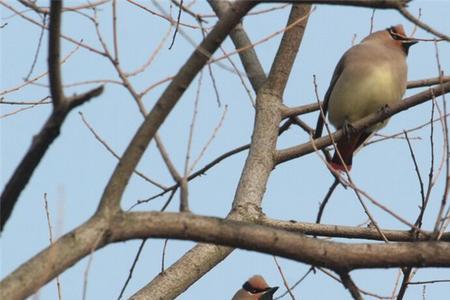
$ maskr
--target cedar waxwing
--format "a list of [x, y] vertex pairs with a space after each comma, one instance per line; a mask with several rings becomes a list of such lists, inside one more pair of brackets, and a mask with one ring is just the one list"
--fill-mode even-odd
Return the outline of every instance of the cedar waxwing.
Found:
[[273, 295], [278, 288], [279, 287], [269, 287], [263, 277], [259, 275], [255, 275], [247, 280], [243, 285], [241, 289], [239, 289], [233, 297], [232, 300], [273, 300]]
[[[375, 125], [362, 132], [355, 132], [350, 124], [392, 104], [400, 101], [406, 89], [407, 77], [407, 70], [406, 59], [409, 47], [418, 42], [406, 36], [402, 25], [397, 25], [384, 30], [373, 33], [362, 40], [360, 44], [354, 46], [345, 53], [337, 64], [324, 100], [323, 109], [324, 113], [329, 112], [329, 121], [338, 129], [344, 129], [345, 136], [337, 143], [337, 147], [349, 171], [351, 169], [353, 153], [375, 132], [385, 126], [388, 120]], [[336, 170], [345, 171], [345, 167], [336, 152], [329, 163]], [[315, 138], [320, 137], [322, 133], [323, 119], [319, 117]]]

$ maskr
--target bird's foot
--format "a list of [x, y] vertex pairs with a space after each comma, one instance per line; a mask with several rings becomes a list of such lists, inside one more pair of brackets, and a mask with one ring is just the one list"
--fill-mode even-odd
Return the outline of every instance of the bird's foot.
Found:
[[390, 108], [388, 104], [386, 104], [379, 109], [379, 113], [384, 114], [388, 114], [390, 112]]
[[344, 121], [344, 123], [342, 127], [343, 133], [347, 140], [350, 140], [352, 135], [356, 132], [356, 130], [349, 121]]

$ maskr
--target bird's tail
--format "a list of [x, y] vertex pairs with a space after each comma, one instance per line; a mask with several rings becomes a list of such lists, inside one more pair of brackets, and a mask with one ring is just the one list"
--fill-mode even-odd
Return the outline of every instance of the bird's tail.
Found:
[[345, 172], [346, 168], [344, 167], [346, 166], [348, 171], [350, 171], [352, 167], [352, 161], [354, 152], [372, 135], [372, 132], [361, 132], [352, 134], [348, 137], [344, 137], [339, 140], [336, 145], [342, 160], [341, 159], [336, 150], [332, 159], [328, 162], [334, 170], [339, 171]]

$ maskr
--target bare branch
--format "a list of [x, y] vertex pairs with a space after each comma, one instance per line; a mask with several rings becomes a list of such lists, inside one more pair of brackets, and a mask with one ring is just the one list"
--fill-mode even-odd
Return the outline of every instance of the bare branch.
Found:
[[289, 0], [285, 1], [275, 0], [264, 0], [260, 2], [270, 3], [274, 2], [276, 3], [283, 2], [287, 2], [301, 4], [319, 4], [332, 5], [353, 6], [370, 8], [387, 9], [396, 9], [407, 6], [405, 5], [412, 0]]
[[361, 300], [363, 299], [361, 294], [358, 288], [350, 276], [348, 272], [340, 272], [339, 275], [341, 279], [341, 281], [345, 288], [348, 289], [353, 299], [357, 300]]
[[246, 2], [238, 2], [225, 18], [221, 20], [201, 43], [171, 82], [161, 96], [136, 133], [123, 155], [120, 162], [111, 177], [102, 197], [100, 208], [115, 211], [119, 209], [119, 202], [132, 173], [143, 154], [149, 143], [156, 133], [162, 123], [176, 104], [184, 92], [201, 69], [206, 63], [210, 56], [203, 55], [205, 49], [208, 53], [212, 53], [218, 48], [229, 32], [240, 20], [256, 3]]
[[[292, 220], [289, 221], [275, 220], [264, 217], [258, 223], [276, 228], [309, 235], [339, 238], [361, 239], [376, 240], [378, 241], [382, 240], [377, 229], [369, 227], [358, 227], [338, 225], [329, 225], [303, 222], [299, 222]], [[433, 233], [428, 231], [421, 231], [414, 235], [411, 231], [391, 230], [387, 230], [383, 229], [382, 231], [388, 240], [393, 242], [412, 241], [425, 241], [429, 240]], [[442, 237], [441, 240], [446, 241], [450, 241], [450, 232], [446, 232]]]
[[409, 266], [414, 267], [450, 267], [450, 244], [446, 242], [425, 241], [421, 242], [355, 244], [351, 243], [347, 244], [320, 240], [289, 232], [247, 222], [208, 217], [179, 213], [138, 212], [127, 214], [115, 219], [111, 230], [111, 241], [118, 241], [128, 240], [132, 238], [145, 238], [150, 236], [160, 238], [172, 238], [186, 240], [193, 240], [253, 250], [287, 258], [317, 266], [325, 267], [337, 271], [349, 271], [364, 268], [388, 268]]
[[51, 4], [50, 16], [49, 35], [49, 41], [48, 64], [49, 72], [50, 90], [54, 107], [58, 107], [65, 100], [63, 91], [62, 87], [62, 83], [60, 65], [60, 38], [59, 36], [61, 28], [61, 17], [62, 1], [56, 1]]
[[[254, 48], [249, 46], [253, 44], [247, 34], [243, 28], [242, 24], [238, 24], [230, 33], [230, 36], [234, 44], [236, 49], [247, 49], [244, 51], [240, 51], [239, 54], [240, 58], [250, 82], [255, 92], [257, 92], [267, 78], [261, 64], [257, 56]], [[230, 4], [228, 1], [212, 0], [208, 0], [209, 4], [220, 18], [222, 18]]]
[[450, 81], [450, 76], [441, 76], [443, 77], [438, 77], [425, 79], [419, 80], [409, 81], [407, 85], [407, 88], [410, 89], [428, 86], [445, 83]]
[[398, 6], [398, 10], [400, 14], [401, 14], [407, 19], [419, 27], [428, 32], [436, 36], [449, 42], [450, 42], [450, 36], [444, 34], [439, 32], [417, 18], [412, 15], [406, 8]]
[[276, 257], [277, 256], [273, 256], [274, 261], [276, 265], [282, 279], [284, 285], [286, 289], [292, 300], [295, 300], [295, 297], [292, 292], [289, 286], [289, 283], [288, 283], [283, 271]]
[[[120, 156], [108, 145], [106, 141], [103, 140], [100, 136], [89, 123], [85, 117], [84, 117], [83, 113], [79, 112], [82, 121], [93, 135], [94, 135], [95, 139], [99, 141], [105, 148], [108, 152], [112, 154], [116, 159], [120, 160]], [[150, 183], [163, 190], [167, 189], [167, 187], [146, 176], [141, 172], [137, 170], [134, 170], [134, 173], [139, 176], [144, 180]]]
[[[252, 141], [246, 163], [240, 179], [233, 203], [233, 209], [228, 218], [235, 219], [256, 220], [260, 215], [260, 208], [268, 177], [274, 166], [273, 156], [278, 134], [278, 126], [281, 120], [281, 98], [285, 84], [289, 74], [290, 68], [281, 69], [274, 66], [267, 80], [258, 91], [256, 102], [256, 117], [254, 130], [252, 136]], [[133, 296], [133, 299], [139, 299], [148, 295], [166, 297], [175, 297], [201, 276], [230, 254], [233, 249], [201, 244], [195, 247], [168, 269], [163, 276], [157, 276], [145, 287]], [[309, 6], [295, 6], [291, 11], [288, 23], [289, 25], [302, 17], [302, 22], [297, 22], [296, 26], [290, 31], [285, 31], [280, 47], [273, 65], [277, 64], [281, 60], [291, 67], [294, 60], [302, 38], [302, 34], [307, 18], [305, 18], [309, 11]], [[164, 286], [165, 293], [161, 294], [161, 286]], [[170, 292], [166, 291], [169, 284]], [[230, 8], [228, 12], [234, 9]]]
[[[444, 83], [446, 84], [436, 86], [430, 90], [419, 93], [389, 107], [389, 109], [382, 112], [372, 114], [351, 125], [357, 130], [362, 130], [390, 117], [393, 115], [430, 100], [432, 98], [432, 94], [437, 95], [441, 95], [450, 92], [450, 83]], [[308, 142], [300, 145], [278, 151], [278, 163], [282, 163], [295, 158], [311, 153], [315, 151], [312, 143]], [[313, 141], [317, 149], [321, 149], [332, 144], [330, 137], [324, 136]], [[336, 142], [342, 137], [342, 130], [337, 130], [332, 136]]]
[[35, 169], [53, 142], [59, 135], [61, 127], [66, 117], [73, 108], [80, 105], [101, 94], [103, 90], [102, 86], [80, 95], [76, 95], [70, 98], [66, 99], [63, 93], [60, 70], [60, 62], [59, 43], [62, 1], [52, 1], [50, 15], [49, 60], [49, 69], [50, 87], [53, 104], [53, 110], [40, 132], [33, 138], [31, 146], [7, 183], [0, 197], [1, 209], [1, 225], [0, 230], [3, 230], [4, 226], [9, 218], [16, 203], [22, 191], [29, 181]]
[[[105, 56], [105, 53], [101, 51], [83, 43], [82, 42], [82, 41], [79, 42], [72, 38], [63, 34], [60, 34], [61, 38], [62, 38], [70, 42], [83, 48], [98, 54]], [[7, 1], [2, 1], [0, 4], [6, 7], [29, 22], [42, 28], [49, 29], [49, 27], [39, 23], [31, 18], [18, 11], [7, 3], [5, 2]]]

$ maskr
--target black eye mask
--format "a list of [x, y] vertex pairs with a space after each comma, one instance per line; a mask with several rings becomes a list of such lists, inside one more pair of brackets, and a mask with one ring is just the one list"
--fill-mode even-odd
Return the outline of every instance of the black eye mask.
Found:
[[387, 30], [391, 36], [394, 40], [404, 40], [408, 38], [404, 36], [396, 31], [395, 27], [391, 27], [387, 29]]
[[398, 33], [395, 28], [396, 27], [391, 27], [387, 29], [388, 32], [393, 39], [396, 40], [400, 41], [404, 52], [406, 53], [404, 54], [408, 54], [409, 48], [411, 46], [417, 43], [417, 40], [407, 37], [402, 34]]
[[263, 289], [253, 287], [248, 281], [247, 282], [246, 281], [242, 287], [245, 290], [251, 293], [251, 294], [255, 294], [270, 290], [270, 287]]

